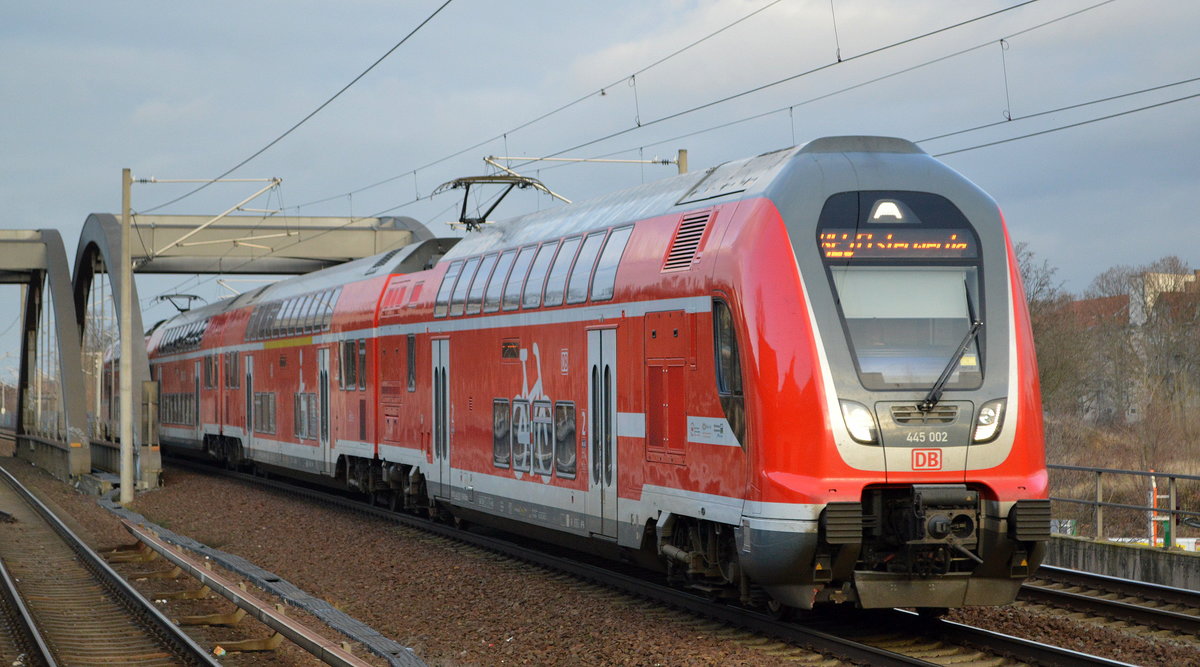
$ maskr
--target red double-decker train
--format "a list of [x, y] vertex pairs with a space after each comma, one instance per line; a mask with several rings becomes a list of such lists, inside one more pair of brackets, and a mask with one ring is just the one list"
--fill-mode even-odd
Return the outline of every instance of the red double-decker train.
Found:
[[998, 206], [977, 187], [906, 140], [873, 137], [834, 137], [497, 223], [459, 239], [436, 239], [281, 282], [173, 317], [148, 335], [153, 380], [160, 382], [160, 439], [166, 447], [346, 486], [398, 507], [492, 524], [666, 568], [676, 578], [751, 601], [806, 608], [820, 602], [931, 608], [1008, 603], [1042, 556], [1050, 522], [1035, 354], [1017, 266]]

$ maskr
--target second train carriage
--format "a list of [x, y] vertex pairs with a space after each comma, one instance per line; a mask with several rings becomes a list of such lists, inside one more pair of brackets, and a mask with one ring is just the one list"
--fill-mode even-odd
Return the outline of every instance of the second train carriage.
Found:
[[403, 506], [508, 522], [661, 563], [682, 578], [752, 599], [763, 589], [777, 603], [807, 608], [820, 601], [850, 601], [863, 606], [947, 607], [1008, 602], [1043, 553], [1049, 521], [1036, 368], [1018, 274], [999, 210], [979, 189], [905, 140], [840, 136], [495, 224], [460, 241], [440, 239], [299, 277], [180, 315], [156, 328], [148, 338], [153, 378], [159, 381], [162, 444], [325, 479]]

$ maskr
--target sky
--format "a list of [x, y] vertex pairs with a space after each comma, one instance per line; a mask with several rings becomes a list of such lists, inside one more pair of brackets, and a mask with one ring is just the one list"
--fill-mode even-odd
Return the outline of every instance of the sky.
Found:
[[[429, 197], [436, 186], [455, 177], [488, 173], [486, 155], [667, 159], [686, 148], [691, 171], [829, 135], [878, 134], [911, 138], [995, 197], [1013, 236], [1054, 267], [1064, 290], [1082, 293], [1094, 276], [1113, 265], [1141, 265], [1171, 254], [1200, 269], [1200, 236], [1193, 202], [1200, 177], [1200, 96], [1200, 80], [1129, 96], [1200, 76], [1200, 3], [1171, 0], [894, 0], [612, 0], [597, 2], [451, 0], [386, 1], [378, 0], [173, 3], [113, 0], [0, 4], [0, 229], [57, 228], [72, 259], [81, 226], [90, 212], [120, 213], [120, 169], [130, 167], [137, 178], [213, 178], [250, 157], [332, 97], [434, 13], [434, 17], [338, 98], [229, 177], [283, 179], [282, 185], [253, 205], [282, 209], [281, 215], [410, 215], [444, 236], [460, 202], [458, 193]], [[574, 201], [675, 174], [674, 166], [538, 163], [516, 167]], [[152, 276], [137, 279], [147, 324], [174, 312], [150, 300], [159, 293], [190, 292], [210, 301], [228, 295], [213, 276]], [[217, 184], [157, 212], [214, 215], [247, 196], [257, 184]], [[132, 208], [147, 212], [185, 193], [187, 185], [135, 185]], [[492, 217], [503, 218], [559, 204], [545, 195], [521, 193], [505, 201]], [[17, 303], [15, 288], [5, 288], [0, 303]], [[0, 346], [16, 341], [12, 329], [0, 333]]]

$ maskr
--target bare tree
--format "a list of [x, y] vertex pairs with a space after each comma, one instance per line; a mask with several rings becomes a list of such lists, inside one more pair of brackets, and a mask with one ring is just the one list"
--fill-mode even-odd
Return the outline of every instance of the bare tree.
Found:
[[1060, 416], [1078, 411], [1081, 392], [1080, 374], [1085, 359], [1086, 348], [1081, 345], [1080, 327], [1070, 314], [1071, 294], [1063, 290], [1061, 281], [1055, 279], [1056, 269], [1046, 260], [1040, 260], [1025, 242], [1020, 242], [1013, 247], [1018, 261], [1035, 341], [1043, 402], [1049, 417]]

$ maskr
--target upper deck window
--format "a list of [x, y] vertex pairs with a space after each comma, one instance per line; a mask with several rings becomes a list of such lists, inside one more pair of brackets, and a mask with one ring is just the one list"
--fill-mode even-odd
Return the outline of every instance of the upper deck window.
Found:
[[615, 282], [616, 272], [624, 250], [632, 231], [632, 225], [615, 229], [610, 233], [596, 267], [592, 282], [591, 297], [593, 301], [607, 300], [613, 297]]
[[519, 307], [525, 279], [533, 259], [536, 250], [536, 246], [528, 246], [521, 249], [512, 268], [503, 291], [503, 310], [514, 310]]
[[605, 238], [605, 232], [597, 232], [587, 236], [572, 269], [568, 283], [567, 304], [581, 303], [587, 300], [588, 292], [588, 286], [596, 259]]
[[481, 310], [484, 290], [488, 280], [497, 261], [498, 255], [492, 254], [483, 258], [482, 262], [468, 294], [466, 314], [478, 314]]
[[447, 315], [449, 309], [450, 297], [463, 265], [462, 260], [451, 263], [444, 276], [440, 287], [436, 297], [434, 313], [434, 317], [443, 317]]
[[581, 242], [579, 236], [563, 241], [547, 278], [543, 305], [548, 306], [562, 305], [566, 287], [566, 280], [577, 250]]
[[494, 312], [499, 310], [505, 281], [516, 257], [516, 250], [509, 250], [500, 255], [499, 259], [486, 288], [483, 307], [483, 312]]
[[536, 308], [540, 305], [542, 292], [546, 276], [559, 241], [545, 242], [538, 251], [525, 284], [522, 308]]
[[462, 315], [464, 311], [466, 298], [470, 284], [480, 264], [480, 257], [475, 257], [466, 261], [461, 274], [454, 289], [449, 314], [452, 316]]

